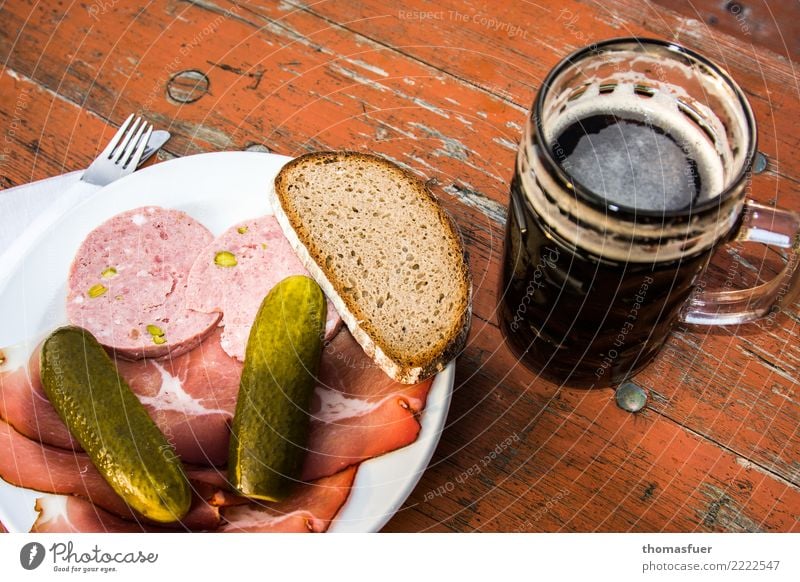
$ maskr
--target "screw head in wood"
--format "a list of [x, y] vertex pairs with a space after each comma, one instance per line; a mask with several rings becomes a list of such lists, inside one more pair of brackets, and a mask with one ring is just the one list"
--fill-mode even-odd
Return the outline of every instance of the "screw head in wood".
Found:
[[647, 394], [645, 390], [633, 382], [625, 382], [618, 387], [615, 394], [616, 402], [619, 408], [629, 412], [638, 412], [644, 408], [647, 402]]
[[258, 143], [251, 143], [245, 146], [245, 151], [265, 153], [271, 153], [270, 149], [266, 146], [262, 144]]
[[753, 164], [753, 170], [755, 174], [759, 174], [766, 170], [768, 163], [768, 159], [766, 155], [759, 151], [756, 154]]

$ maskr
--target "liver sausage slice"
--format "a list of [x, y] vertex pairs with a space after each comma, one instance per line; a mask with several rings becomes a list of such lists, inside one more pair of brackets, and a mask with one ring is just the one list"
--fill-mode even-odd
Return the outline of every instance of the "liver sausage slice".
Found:
[[197, 346], [214, 327], [220, 314], [201, 313], [188, 309], [186, 303], [187, 276], [199, 252], [214, 238], [207, 229], [184, 212], [156, 207], [143, 207], [117, 215], [93, 230], [83, 242], [73, 261], [68, 282], [67, 313], [71, 323], [86, 328], [104, 345], [131, 359], [177, 356]]
[[[202, 312], [223, 314], [221, 324], [224, 328], [221, 343], [223, 351], [243, 362], [250, 329], [263, 299], [278, 282], [291, 275], [308, 275], [283, 234], [277, 221], [273, 216], [268, 215], [236, 224], [201, 251], [190, 271], [188, 282], [187, 304], [189, 308]], [[326, 340], [334, 336], [342, 320], [329, 300], [326, 328]]]

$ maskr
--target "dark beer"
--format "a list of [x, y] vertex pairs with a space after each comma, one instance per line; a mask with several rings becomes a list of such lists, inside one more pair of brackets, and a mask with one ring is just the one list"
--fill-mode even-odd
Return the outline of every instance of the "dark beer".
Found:
[[[501, 322], [507, 339], [512, 347], [533, 370], [554, 380], [576, 386], [604, 386], [618, 383], [645, 365], [659, 350], [698, 276], [704, 269], [712, 251], [666, 264], [641, 264], [609, 261], [576, 248], [561, 240], [523, 203], [527, 231], [523, 236], [515, 216], [509, 216], [505, 241], [506, 247], [501, 308]], [[524, 202], [519, 178], [515, 175], [512, 184], [512, 195]]]
[[[671, 262], [637, 262], [637, 248], [630, 248], [631, 261], [617, 261], [588, 252], [559, 238], [530, 208], [518, 174], [510, 186], [524, 220], [511, 216], [507, 224], [504, 289], [502, 320], [509, 343], [543, 374], [576, 386], [602, 386], [618, 383], [645, 365], [660, 349], [698, 277], [703, 271], [713, 249]], [[711, 164], [702, 163], [714, 154], [710, 145], [704, 152], [688, 140], [680, 139], [686, 128], [661, 126], [624, 111], [593, 113], [566, 126], [549, 145], [552, 154], [573, 181], [611, 203], [637, 210], [664, 212], [687, 209], [708, 194], [709, 186], [717, 181]], [[519, 224], [526, 224], [526, 233], [520, 231]]]
[[[736, 324], [757, 320], [778, 300], [778, 281], [748, 290], [714, 291], [697, 284], [715, 250], [735, 237], [790, 248], [800, 221], [794, 214], [746, 201], [750, 165], [755, 154], [755, 121], [741, 89], [717, 66], [700, 55], [669, 42], [637, 38], [608, 40], [585, 48], [563, 59], [542, 82], [520, 143], [511, 188], [499, 309], [503, 333], [520, 360], [537, 372], [563, 384], [586, 387], [615, 385], [636, 373], [655, 356], [678, 321], [699, 325]], [[783, 276], [788, 285], [800, 270], [791, 265]]]
[[610, 202], [642, 210], [677, 210], [689, 207], [700, 198], [704, 188], [703, 180], [690, 147], [666, 129], [640, 119], [623, 117], [612, 113], [599, 113], [577, 121], [562, 131], [550, 148], [572, 179]]

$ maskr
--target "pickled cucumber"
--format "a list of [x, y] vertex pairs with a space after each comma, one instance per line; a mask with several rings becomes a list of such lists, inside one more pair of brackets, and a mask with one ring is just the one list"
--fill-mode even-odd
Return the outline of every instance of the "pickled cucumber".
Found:
[[40, 367], [42, 384], [50, 401], [75, 438], [79, 442], [103, 477], [130, 507], [148, 519], [158, 522], [175, 522], [188, 512], [191, 500], [189, 484], [175, 452], [117, 370], [111, 359], [91, 333], [79, 327], [69, 326], [57, 329], [46, 339], [41, 348]]
[[285, 279], [273, 288], [262, 302], [249, 336], [230, 442], [229, 479], [234, 487], [246, 496], [271, 501], [280, 501], [289, 493], [291, 486], [299, 477], [308, 436], [309, 408], [321, 357], [327, 306], [322, 291], [312, 279], [304, 276], [293, 276]]

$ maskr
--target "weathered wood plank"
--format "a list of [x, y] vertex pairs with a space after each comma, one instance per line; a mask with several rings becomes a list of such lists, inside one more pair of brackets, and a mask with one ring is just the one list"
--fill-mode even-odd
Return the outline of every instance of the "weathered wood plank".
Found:
[[[514, 368], [515, 360], [506, 348], [497, 349], [485, 333], [473, 337], [471, 354], [460, 361], [448, 427], [432, 463], [408, 503], [432, 518], [431, 525], [440, 521], [456, 529], [491, 529], [545, 531], [695, 531], [752, 530], [785, 531], [797, 527], [800, 488], [751, 463], [748, 459], [710, 441], [651, 410], [632, 416], [616, 408], [612, 391], [542, 390], [533, 373]], [[716, 500], [732, 510], [720, 522], [712, 518]], [[646, 489], [658, 490], [657, 500], [645, 494]], [[502, 375], [511, 367], [511, 373], [505, 381]], [[557, 501], [561, 509], [551, 507]]]
[[419, 507], [404, 505], [399, 511], [394, 518], [387, 523], [382, 532], [389, 533], [404, 533], [415, 532], [438, 533], [452, 533], [456, 531], [444, 523], [432, 521]]
[[98, 117], [28, 79], [7, 69], [0, 73], [0, 127], [2, 131], [2, 147], [0, 151], [0, 185], [6, 188], [87, 166], [117, 130]]
[[[565, 391], [556, 396], [530, 426], [494, 428], [491, 419], [477, 413], [475, 406], [458, 421], [474, 432], [478, 426], [484, 431], [458, 443], [448, 438], [408, 503], [431, 518], [431, 525], [440, 523], [458, 530], [585, 531], [762, 531], [798, 529], [797, 507], [800, 502], [800, 489], [754, 468], [748, 461], [719, 447], [652, 412], [634, 416], [618, 411], [609, 392], [587, 392], [583, 394]], [[512, 437], [512, 444], [503, 448], [504, 435]], [[500, 452], [486, 461], [487, 456], [499, 448]]]
[[710, 0], [653, 0], [663, 8], [678, 12], [683, 16], [703, 22], [712, 30], [718, 30], [734, 37], [747, 44], [758, 44], [782, 56], [795, 60], [800, 60], [800, 20], [798, 20], [798, 6], [791, 2], [769, 2], [769, 0], [728, 1]]
[[[6, 68], [0, 72], [0, 102], [9, 104], [9, 108], [0, 108], [0, 127], [3, 131], [2, 144], [0, 151], [0, 188], [4, 189], [79, 169], [87, 167], [102, 150], [114, 135], [118, 128], [89, 110], [84, 109], [26, 77]], [[148, 166], [160, 160], [173, 158], [175, 154], [169, 152], [169, 144], [143, 165]]]
[[745, 44], [738, 38], [712, 30], [694, 19], [683, 17], [647, 0], [613, 0], [609, 2], [564, 0], [557, 2], [545, 0], [535, 3], [500, 3], [478, 2], [467, 4], [455, 0], [417, 1], [408, 10], [385, 0], [357, 0], [344, 5], [335, 2], [313, 3], [302, 0], [290, 0], [290, 4], [324, 17], [334, 26], [340, 24], [383, 45], [394, 47], [408, 55], [527, 107], [545, 74], [562, 57], [571, 51], [607, 38], [638, 35], [659, 36], [679, 41], [706, 54], [731, 70], [742, 85], [751, 88], [756, 99], [761, 98], [765, 83], [775, 86], [777, 94], [790, 92], [798, 86], [791, 64], [774, 53], [752, 44]]

